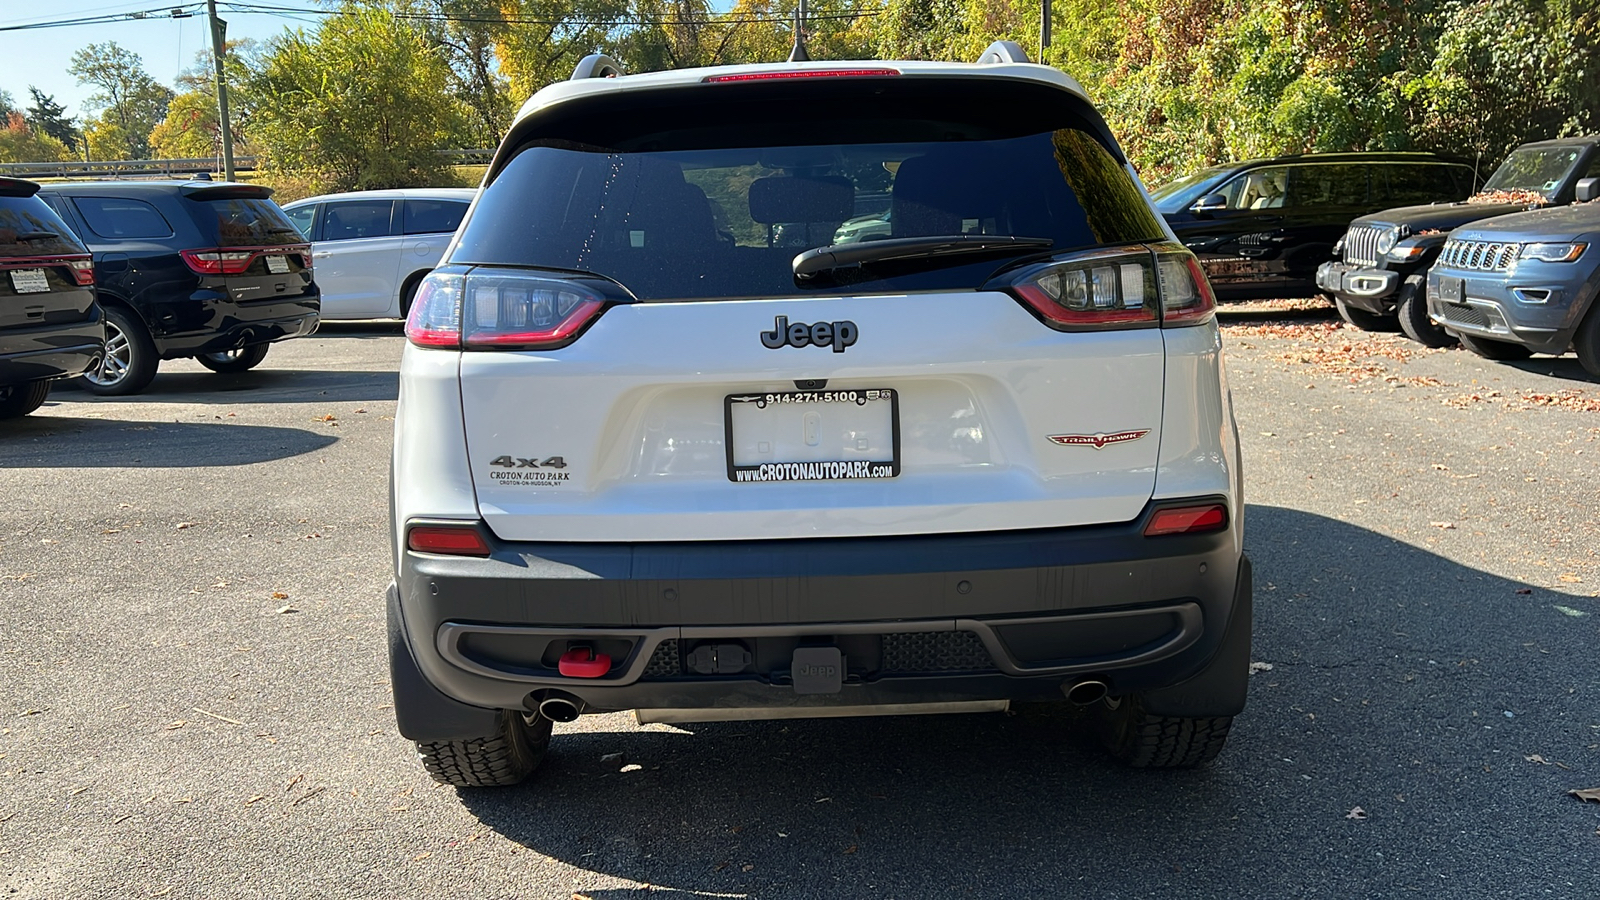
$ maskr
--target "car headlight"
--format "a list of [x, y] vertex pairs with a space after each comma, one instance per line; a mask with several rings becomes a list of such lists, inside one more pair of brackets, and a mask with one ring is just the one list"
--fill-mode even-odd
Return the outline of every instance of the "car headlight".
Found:
[[1396, 228], [1391, 228], [1382, 232], [1376, 239], [1375, 248], [1377, 254], [1381, 256], [1386, 255], [1393, 250], [1401, 238], [1400, 230]]
[[1587, 245], [1579, 242], [1571, 243], [1533, 243], [1525, 245], [1521, 254], [1521, 259], [1530, 259], [1553, 263], [1570, 262], [1577, 260], [1585, 250]]

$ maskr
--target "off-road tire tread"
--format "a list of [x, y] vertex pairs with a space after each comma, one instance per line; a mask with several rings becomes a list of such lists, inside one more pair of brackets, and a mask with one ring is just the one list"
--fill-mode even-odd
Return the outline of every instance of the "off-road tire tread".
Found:
[[1211, 762], [1224, 748], [1232, 723], [1232, 716], [1199, 718], [1160, 716], [1145, 713], [1137, 696], [1124, 699], [1124, 708], [1111, 713], [1106, 734], [1108, 747], [1114, 757], [1133, 768], [1193, 768]]
[[1396, 309], [1396, 314], [1401, 331], [1408, 338], [1429, 348], [1442, 348], [1456, 345], [1457, 339], [1431, 320], [1428, 314], [1424, 288], [1418, 283], [1409, 279], [1402, 287]]
[[1487, 359], [1499, 361], [1516, 361], [1528, 359], [1533, 351], [1525, 345], [1468, 335], [1460, 335], [1460, 341], [1462, 346], [1479, 356]]
[[48, 396], [51, 386], [49, 380], [40, 380], [11, 386], [7, 388], [0, 388], [0, 419], [17, 418], [28, 414], [39, 408]]
[[416, 743], [417, 753], [429, 775], [437, 782], [457, 787], [498, 787], [515, 785], [526, 779], [542, 761], [549, 744], [551, 729], [550, 721], [537, 716], [532, 723], [525, 723], [519, 711], [501, 711], [499, 733], [477, 739]]
[[1573, 346], [1582, 367], [1593, 378], [1600, 379], [1600, 302], [1593, 302], [1583, 321], [1580, 325], [1574, 337]]
[[1335, 297], [1335, 305], [1341, 319], [1354, 328], [1365, 331], [1382, 333], [1395, 331], [1400, 326], [1395, 317], [1378, 315], [1367, 311], [1349, 306], [1343, 299]]

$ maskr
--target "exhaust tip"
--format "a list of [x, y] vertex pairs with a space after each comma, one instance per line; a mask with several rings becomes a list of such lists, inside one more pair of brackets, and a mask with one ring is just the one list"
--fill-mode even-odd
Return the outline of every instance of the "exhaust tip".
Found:
[[1097, 679], [1087, 679], [1063, 688], [1066, 698], [1076, 705], [1085, 706], [1101, 701], [1107, 696], [1109, 688], [1105, 682]]
[[540, 715], [551, 721], [559, 723], [569, 723], [577, 720], [580, 715], [580, 708], [572, 699], [565, 697], [550, 697], [541, 701], [538, 706]]

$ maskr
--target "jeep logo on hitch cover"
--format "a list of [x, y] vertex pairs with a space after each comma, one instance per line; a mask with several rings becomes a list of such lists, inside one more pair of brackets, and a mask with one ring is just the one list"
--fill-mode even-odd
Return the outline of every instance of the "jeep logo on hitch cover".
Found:
[[764, 346], [770, 349], [779, 349], [786, 345], [800, 348], [813, 345], [823, 347], [832, 346], [834, 352], [841, 353], [856, 342], [860, 331], [855, 323], [849, 320], [810, 324], [798, 323], [790, 324], [786, 316], [776, 316], [773, 330], [761, 333], [761, 340]]

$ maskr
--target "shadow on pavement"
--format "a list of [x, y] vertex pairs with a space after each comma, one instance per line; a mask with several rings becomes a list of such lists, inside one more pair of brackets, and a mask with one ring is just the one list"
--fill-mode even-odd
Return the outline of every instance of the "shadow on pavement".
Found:
[[98, 397], [70, 383], [62, 383], [52, 388], [52, 398], [100, 403], [138, 403], [143, 402], [221, 404], [244, 402], [256, 403], [349, 402], [394, 401], [398, 396], [398, 371], [339, 370], [317, 371], [268, 368], [228, 375], [206, 372], [181, 372], [161, 371], [147, 389], [139, 394], [122, 397]]
[[1539, 356], [1528, 359], [1498, 363], [1484, 359], [1486, 365], [1506, 365], [1529, 373], [1578, 382], [1585, 385], [1595, 385], [1600, 379], [1590, 375], [1585, 371], [1575, 355], [1570, 353], [1559, 357]]
[[[1256, 564], [1256, 659], [1271, 665], [1252, 677], [1250, 703], [1216, 765], [1191, 773], [1123, 770], [1101, 755], [1079, 712], [1064, 705], [1023, 708], [1014, 714], [690, 725], [678, 730], [575, 732], [561, 725], [543, 769], [528, 783], [513, 790], [460, 790], [461, 803], [484, 824], [535, 851], [592, 872], [650, 884], [653, 891], [724, 896], [1216, 896], [1260, 897], [1430, 895], [1478, 896], [1483, 884], [1570, 884], [1569, 861], [1593, 850], [1596, 815], [1584, 804], [1561, 799], [1574, 774], [1521, 761], [1534, 750], [1576, 766], [1596, 739], [1591, 661], [1597, 620], [1554, 611], [1558, 603], [1600, 613], [1600, 601], [1525, 587], [1363, 528], [1292, 509], [1252, 506], [1246, 512], [1249, 550]], [[587, 889], [583, 895], [614, 900], [635, 892]], [[1359, 805], [1371, 820], [1349, 817]]]
[[69, 468], [107, 468], [112, 467], [177, 468], [237, 466], [283, 459], [312, 452], [334, 444], [339, 438], [298, 428], [236, 424], [206, 424], [32, 416], [8, 422], [0, 437], [0, 468], [48, 467]]

